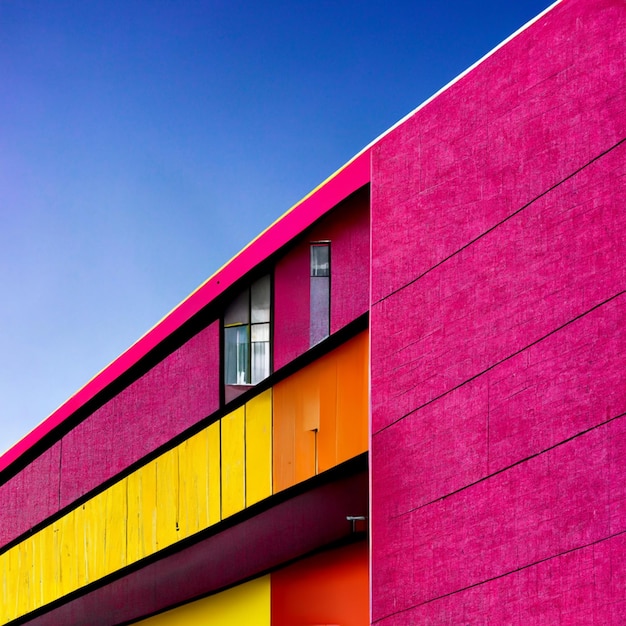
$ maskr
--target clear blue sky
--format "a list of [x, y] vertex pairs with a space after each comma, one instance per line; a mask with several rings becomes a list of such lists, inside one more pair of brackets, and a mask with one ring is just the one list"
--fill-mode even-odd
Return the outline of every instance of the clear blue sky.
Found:
[[376, 137], [551, 3], [545, 0], [495, 1], [294, 1], [290, 2], [161, 0], [0, 0], [0, 452], [6, 450], [131, 344], [259, 232]]

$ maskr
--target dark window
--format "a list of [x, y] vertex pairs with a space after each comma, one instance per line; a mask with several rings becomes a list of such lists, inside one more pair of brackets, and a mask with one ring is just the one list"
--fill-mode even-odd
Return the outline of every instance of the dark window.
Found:
[[310, 251], [310, 345], [313, 346], [329, 336], [330, 332], [330, 242], [316, 242], [311, 244]]
[[238, 296], [225, 311], [223, 320], [224, 336], [224, 368], [225, 398], [227, 402], [236, 397], [245, 390], [246, 386], [255, 385], [270, 375], [271, 353], [270, 349], [271, 299], [270, 275], [260, 279]]

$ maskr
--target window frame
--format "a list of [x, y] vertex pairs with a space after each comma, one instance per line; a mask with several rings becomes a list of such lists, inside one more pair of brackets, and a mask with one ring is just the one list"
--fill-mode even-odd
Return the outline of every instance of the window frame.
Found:
[[[222, 362], [221, 372], [224, 403], [230, 402], [248, 389], [257, 385], [271, 375], [273, 368], [273, 282], [271, 273], [267, 273], [256, 279], [234, 297], [224, 311], [221, 318]], [[259, 307], [255, 308], [255, 291], [259, 298]], [[255, 363], [263, 363], [259, 369], [255, 369]], [[238, 338], [234, 341], [229, 340], [229, 336]], [[268, 285], [262, 285], [265, 280]], [[256, 290], [261, 286], [261, 291]]]
[[[313, 347], [330, 336], [331, 326], [331, 300], [332, 254], [330, 240], [319, 240], [309, 242], [309, 347]], [[326, 249], [325, 267], [315, 267], [315, 252], [320, 249]]]

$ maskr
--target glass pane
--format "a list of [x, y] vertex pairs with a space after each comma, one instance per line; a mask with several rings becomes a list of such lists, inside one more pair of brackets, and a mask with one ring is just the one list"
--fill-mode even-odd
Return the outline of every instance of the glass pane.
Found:
[[311, 277], [310, 282], [310, 345], [313, 346], [329, 336], [330, 322], [330, 277]]
[[257, 384], [269, 376], [270, 372], [270, 346], [269, 342], [257, 342], [252, 344], [252, 371], [251, 380], [252, 384]]
[[270, 338], [270, 324], [253, 324], [251, 328], [251, 342], [269, 342]]
[[226, 311], [224, 317], [224, 325], [229, 326], [235, 324], [249, 324], [249, 291], [247, 289], [237, 297], [230, 305]]
[[330, 256], [329, 254], [330, 248], [329, 244], [315, 244], [311, 246], [311, 277], [326, 277], [330, 276]]
[[263, 277], [253, 284], [251, 288], [251, 319], [252, 323], [257, 323], [270, 322], [270, 275]]
[[248, 326], [237, 326], [235, 327], [224, 328], [225, 375], [225, 383], [233, 385], [249, 384], [249, 351]]

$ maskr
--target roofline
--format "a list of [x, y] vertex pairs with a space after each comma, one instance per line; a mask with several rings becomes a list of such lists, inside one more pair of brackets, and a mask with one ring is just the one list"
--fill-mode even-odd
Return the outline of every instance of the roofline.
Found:
[[0, 458], [0, 474], [11, 466], [30, 450], [59, 427], [77, 411], [120, 377], [189, 320], [255, 267], [301, 233], [341, 201], [370, 181], [370, 169], [369, 150], [364, 150], [325, 180], [254, 239], [118, 357], [97, 374], [50, 415], [4, 453]]
[[363, 153], [369, 151], [385, 137], [412, 117], [432, 101], [446, 91], [494, 54], [501, 48], [547, 14], [557, 6], [567, 0], [556, 0], [541, 12], [523, 25], [489, 51], [466, 69], [456, 76], [428, 98], [365, 146], [354, 158], [358, 158]]
[[370, 181], [370, 152], [375, 145], [436, 98], [463, 78], [509, 42], [565, 0], [557, 0], [522, 26], [371, 142], [342, 167], [330, 176], [280, 217], [216, 272], [124, 352], [96, 375], [43, 421], [0, 456], [0, 474], [25, 454], [45, 437], [53, 432], [86, 403], [111, 384], [186, 322], [248, 272], [299, 234], [339, 202]]

